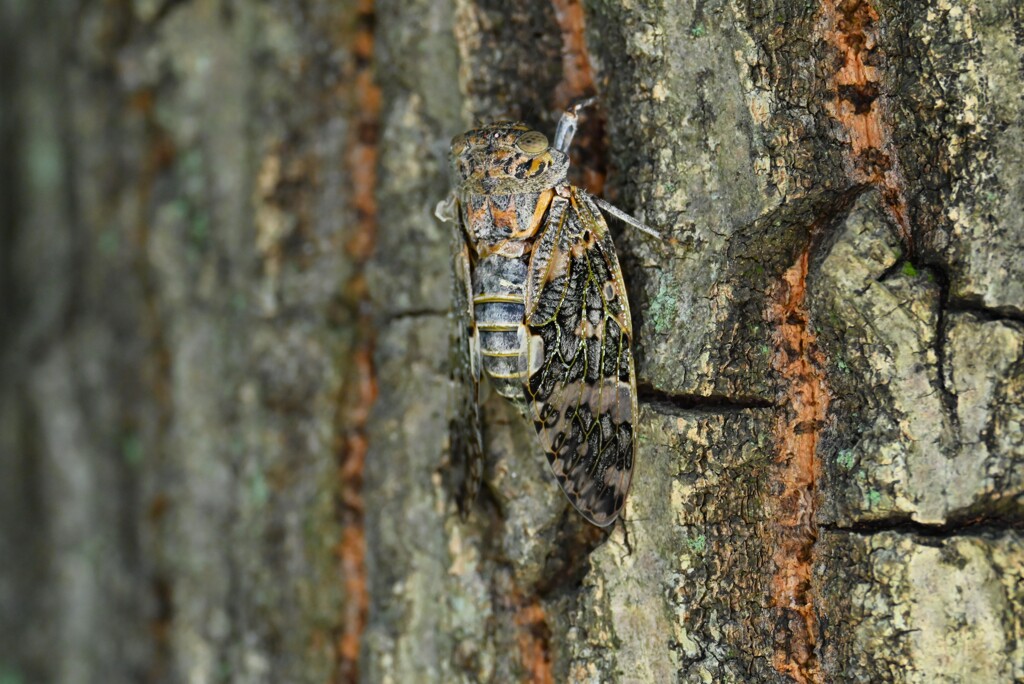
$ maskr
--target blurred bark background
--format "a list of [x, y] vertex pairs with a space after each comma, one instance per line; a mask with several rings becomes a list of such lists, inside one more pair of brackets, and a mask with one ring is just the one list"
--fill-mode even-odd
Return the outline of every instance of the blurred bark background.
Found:
[[[1024, 433], [1024, 14], [1017, 0], [760, 0], [499, 2], [495, 0], [66, 0], [3, 0], [0, 61], [0, 682], [340, 682], [359, 681], [1024, 682]], [[575, 180], [666, 233], [660, 243], [613, 223], [633, 304], [642, 406], [637, 472], [623, 520], [608, 532], [590, 527], [566, 507], [528, 428], [500, 401], [487, 406], [489, 460], [484, 495], [463, 523], [445, 490], [448, 238], [431, 209], [445, 194], [448, 139], [478, 121], [518, 117], [548, 132], [573, 96], [598, 94], [577, 142]]]

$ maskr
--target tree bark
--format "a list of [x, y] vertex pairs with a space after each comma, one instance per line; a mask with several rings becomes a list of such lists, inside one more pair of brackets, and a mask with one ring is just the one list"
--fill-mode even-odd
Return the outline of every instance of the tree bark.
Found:
[[[0, 682], [286, 682], [359, 681], [1024, 682], [1024, 398], [1024, 15], [1015, 0], [976, 4], [955, 0], [724, 2], [417, 0], [293, 1], [165, 0], [20, 4], [3, 4], [0, 188]], [[635, 480], [620, 523], [599, 531], [571, 510], [547, 469], [531, 428], [497, 396], [487, 401], [485, 491], [463, 521], [447, 488], [449, 232], [431, 213], [448, 190], [447, 141], [476, 122], [514, 117], [552, 134], [559, 112], [576, 96], [598, 94], [573, 147], [573, 180], [664, 232], [660, 242], [612, 221], [633, 311], [641, 412]]]

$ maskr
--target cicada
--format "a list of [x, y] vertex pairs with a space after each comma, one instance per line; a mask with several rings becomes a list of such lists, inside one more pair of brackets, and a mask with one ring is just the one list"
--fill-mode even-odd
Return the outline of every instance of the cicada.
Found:
[[568, 183], [569, 147], [583, 102], [563, 113], [552, 144], [544, 134], [520, 122], [498, 122], [458, 135], [451, 141], [450, 160], [455, 189], [438, 207], [437, 216], [452, 221], [453, 291], [452, 378], [455, 393], [450, 446], [463, 513], [478, 490], [482, 473], [481, 381], [485, 378], [496, 392], [516, 405], [534, 426], [556, 480], [574, 507], [590, 522], [605, 527], [618, 517], [628, 492], [634, 466], [637, 405], [630, 311], [620, 265], [601, 209], [652, 234], [658, 234], [611, 205]]

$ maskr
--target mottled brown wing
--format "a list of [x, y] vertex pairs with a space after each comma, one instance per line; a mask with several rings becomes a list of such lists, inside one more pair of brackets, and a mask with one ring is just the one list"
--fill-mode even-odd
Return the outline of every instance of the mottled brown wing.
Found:
[[459, 216], [453, 224], [452, 250], [453, 266], [453, 289], [451, 319], [450, 370], [452, 385], [451, 419], [449, 423], [450, 445], [450, 464], [447, 471], [448, 491], [454, 493], [461, 515], [466, 518], [480, 487], [483, 465], [483, 442], [480, 397], [480, 366], [479, 352], [475, 339], [471, 290], [470, 258]]
[[637, 416], [635, 379], [631, 347], [631, 321], [622, 275], [606, 223], [591, 199], [575, 187], [555, 198], [531, 259], [526, 295], [526, 319], [530, 331], [529, 348], [530, 371], [525, 393], [540, 440], [557, 480], [573, 505], [590, 521], [601, 527], [612, 523], [619, 514], [630, 486], [634, 454], [634, 432]]

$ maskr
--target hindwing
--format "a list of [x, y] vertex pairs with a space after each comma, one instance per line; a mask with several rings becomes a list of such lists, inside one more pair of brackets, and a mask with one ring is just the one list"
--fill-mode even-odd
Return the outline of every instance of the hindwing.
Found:
[[526, 291], [526, 321], [529, 331], [529, 375], [524, 392], [540, 441], [559, 484], [573, 505], [590, 521], [603, 527], [614, 522], [622, 507], [631, 481], [637, 413], [635, 378], [631, 347], [632, 329], [626, 293], [616, 253], [606, 223], [591, 198], [577, 188], [566, 185], [553, 201], [531, 258]]
[[480, 379], [481, 367], [473, 317], [470, 257], [460, 218], [455, 219], [452, 239], [453, 277], [451, 318], [450, 371], [452, 382], [452, 402], [449, 425], [451, 466], [447, 469], [448, 490], [455, 494], [460, 513], [466, 516], [480, 488], [483, 466], [483, 439], [480, 400]]

